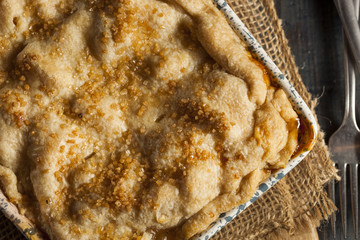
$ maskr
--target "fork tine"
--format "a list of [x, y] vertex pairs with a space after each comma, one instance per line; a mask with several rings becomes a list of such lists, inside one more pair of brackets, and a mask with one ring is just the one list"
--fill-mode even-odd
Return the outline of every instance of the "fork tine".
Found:
[[343, 164], [339, 164], [339, 169], [341, 180], [339, 185], [340, 197], [340, 207], [341, 219], [342, 223], [343, 235], [346, 240], [347, 237], [347, 196], [346, 192], [347, 188], [346, 187], [347, 183], [346, 178], [346, 174], [347, 164], [345, 163]]
[[[331, 180], [328, 184], [328, 190], [329, 196], [334, 204], [335, 202], [335, 180]], [[335, 213], [332, 213], [330, 220], [332, 233], [334, 239], [336, 236], [336, 227], [335, 222], [336, 224], [336, 219]]]
[[353, 164], [355, 165], [350, 165], [350, 171], [351, 173], [350, 178], [351, 196], [352, 196], [351, 201], [352, 207], [353, 223], [354, 227], [355, 239], [359, 238], [358, 237], [359, 231], [358, 233], [359, 215], [359, 208], [358, 189], [358, 164]]

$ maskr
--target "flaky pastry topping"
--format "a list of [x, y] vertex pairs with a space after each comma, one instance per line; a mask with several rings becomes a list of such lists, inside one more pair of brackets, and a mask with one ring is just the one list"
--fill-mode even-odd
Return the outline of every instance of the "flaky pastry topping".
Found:
[[0, 177], [2, 188], [13, 203], [53, 239], [188, 239], [207, 228], [221, 213], [249, 200], [260, 183], [274, 170], [284, 167], [297, 147], [297, 116], [283, 91], [270, 85], [267, 71], [251, 55], [244, 44], [231, 29], [224, 17], [209, 0], [147, 0], [143, 1], [133, 0], [2, 0], [0, 4], [0, 164]]

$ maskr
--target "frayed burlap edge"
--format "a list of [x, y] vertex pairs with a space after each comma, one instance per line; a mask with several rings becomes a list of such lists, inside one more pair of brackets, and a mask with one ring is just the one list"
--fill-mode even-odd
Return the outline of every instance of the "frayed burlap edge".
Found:
[[[252, 205], [214, 236], [212, 239], [286, 239], [293, 234], [295, 227], [302, 226], [310, 223], [315, 226], [319, 226], [322, 220], [327, 220], [332, 213], [337, 209], [328, 197], [323, 187], [325, 183], [334, 178], [338, 179], [337, 172], [330, 159], [328, 151], [323, 138], [323, 133], [319, 132], [316, 144], [310, 154], [293, 170], [282, 180], [267, 192]], [[282, 28], [281, 23], [277, 15], [273, 0], [228, 0], [230, 4], [269, 55], [285, 75], [291, 82], [313, 112], [317, 101], [312, 98], [302, 81], [290, 49], [288, 45], [288, 41]]]

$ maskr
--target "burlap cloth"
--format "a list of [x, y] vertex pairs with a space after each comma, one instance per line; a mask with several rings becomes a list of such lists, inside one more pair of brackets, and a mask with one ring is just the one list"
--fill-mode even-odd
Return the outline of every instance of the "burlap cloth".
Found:
[[[213, 237], [214, 239], [287, 239], [293, 232], [296, 225], [300, 225], [310, 221], [313, 225], [318, 226], [322, 220], [326, 219], [336, 209], [324, 190], [323, 185], [328, 181], [336, 176], [336, 170], [331, 163], [321, 132], [315, 146], [307, 157], [282, 180], [267, 192], [253, 204]], [[316, 104], [307, 90], [302, 81], [289, 48], [288, 43], [275, 10], [273, 0], [228, 0], [235, 11], [281, 70], [293, 84], [308, 105], [313, 110]], [[0, 239], [25, 239], [18, 230], [0, 213]]]

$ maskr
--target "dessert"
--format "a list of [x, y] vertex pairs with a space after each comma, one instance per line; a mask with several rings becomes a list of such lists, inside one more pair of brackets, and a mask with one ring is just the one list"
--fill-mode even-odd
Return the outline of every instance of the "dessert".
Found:
[[298, 116], [292, 107], [284, 91], [272, 85], [268, 72], [249, 52], [246, 46], [232, 30], [211, 0], [55, 0], [49, 1], [3, 0], [0, 4], [0, 53], [0, 174], [1, 188], [22, 213], [30, 219], [52, 239], [188, 239], [207, 228], [221, 213], [249, 200], [260, 183], [270, 175], [271, 171], [284, 167], [298, 146]]

